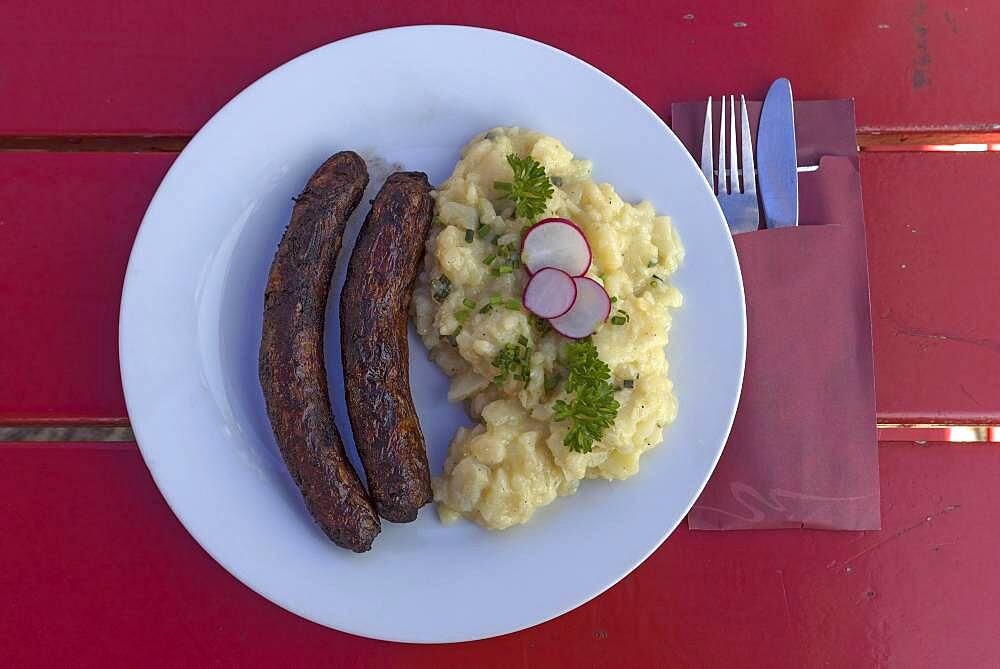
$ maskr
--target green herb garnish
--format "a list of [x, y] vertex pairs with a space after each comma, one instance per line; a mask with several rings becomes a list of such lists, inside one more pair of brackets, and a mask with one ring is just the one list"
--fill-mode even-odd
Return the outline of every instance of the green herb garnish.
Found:
[[515, 204], [515, 211], [517, 216], [533, 219], [545, 211], [547, 202], [553, 193], [553, 186], [541, 164], [529, 156], [522, 159], [515, 154], [509, 154], [506, 158], [512, 169], [513, 175], [513, 182], [504, 182], [498, 181], [494, 183], [494, 188], [503, 193]]
[[547, 393], [551, 393], [562, 379], [560, 374], [557, 373], [550, 376], [546, 377], [544, 384], [544, 388]]
[[475, 232], [468, 228], [465, 232], [465, 239], [466, 243], [472, 243], [475, 237]]
[[621, 309], [618, 309], [615, 316], [610, 319], [610, 322], [614, 325], [620, 326], [626, 324], [630, 319], [629, 314], [625, 311]]
[[652, 277], [652, 279], [657, 281], [661, 283], [664, 283], [664, 279], [659, 276], [655, 274], [653, 274]]
[[490, 231], [490, 227], [484, 223], [479, 225], [475, 233], [478, 238], [482, 238]]
[[527, 346], [507, 343], [496, 356], [491, 364], [500, 371], [491, 381], [496, 385], [503, 385], [510, 378], [526, 383], [530, 382], [531, 365], [530, 367], [531, 349]]
[[496, 258], [496, 254], [490, 254], [486, 258], [485, 257], [483, 262], [488, 266], [491, 265]]
[[471, 314], [471, 310], [463, 308], [456, 311], [454, 315], [455, 319], [460, 323], [464, 323]]
[[497, 268], [498, 274], [503, 275], [512, 273], [514, 268], [510, 265], [504, 265]]
[[473, 310], [476, 306], [476, 302], [473, 300], [469, 298], [464, 298], [463, 301], [463, 305], [468, 308]]
[[571, 426], [563, 442], [572, 452], [591, 453], [594, 443], [602, 438], [606, 429], [612, 426], [621, 405], [613, 398], [614, 388], [609, 382], [610, 369], [599, 357], [596, 347], [588, 338], [569, 344], [566, 348], [566, 359], [569, 372], [565, 390], [575, 394], [571, 401], [557, 400], [553, 405], [554, 421], [571, 420]]
[[438, 303], [442, 302], [447, 298], [451, 291], [451, 283], [447, 276], [442, 275], [431, 282], [432, 298]]
[[533, 329], [540, 334], [543, 335], [552, 329], [548, 321], [530, 313], [529, 317], [529, 321]]
[[511, 298], [504, 302], [504, 306], [506, 309], [516, 311], [521, 309], [521, 304], [519, 300]]

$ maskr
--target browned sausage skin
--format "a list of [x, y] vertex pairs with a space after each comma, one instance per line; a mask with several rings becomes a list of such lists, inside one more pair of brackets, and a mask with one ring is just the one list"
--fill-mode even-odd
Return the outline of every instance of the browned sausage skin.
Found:
[[394, 522], [414, 521], [419, 508], [433, 499], [423, 436], [410, 394], [407, 334], [408, 311], [413, 285], [433, 215], [433, 207], [427, 175], [417, 172], [391, 174], [377, 196], [360, 232], [349, 265], [340, 304], [341, 338], [347, 407], [356, 444], [367, 474], [369, 492], [381, 517]]
[[262, 338], [259, 359], [259, 374], [273, 431], [287, 467], [302, 494], [309, 511], [329, 538], [339, 546], [358, 552], [368, 551], [380, 528], [379, 519], [357, 475], [346, 456], [343, 443], [332, 416], [324, 360], [324, 323], [328, 294], [347, 219], [360, 201], [369, 179], [364, 161], [355, 153], [347, 151], [334, 154], [314, 173], [297, 199], [290, 222], [277, 249], [266, 288]]

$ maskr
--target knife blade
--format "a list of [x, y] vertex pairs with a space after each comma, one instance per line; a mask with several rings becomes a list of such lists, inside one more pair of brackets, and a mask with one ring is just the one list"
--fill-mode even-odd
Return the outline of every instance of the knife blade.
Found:
[[779, 78], [770, 87], [764, 101], [760, 118], [757, 141], [758, 176], [767, 229], [798, 225], [799, 210], [796, 145], [793, 100], [790, 82], [785, 78]]

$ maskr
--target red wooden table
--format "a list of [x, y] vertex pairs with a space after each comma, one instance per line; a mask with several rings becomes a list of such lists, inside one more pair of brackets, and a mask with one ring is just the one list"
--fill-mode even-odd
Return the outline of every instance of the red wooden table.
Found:
[[[0, 6], [0, 425], [127, 425], [116, 356], [118, 299], [130, 246], [151, 194], [185, 141], [227, 99], [268, 70], [310, 48], [357, 32], [410, 23], [465, 23], [497, 28], [537, 38], [580, 56], [617, 78], [664, 116], [671, 102], [738, 90], [758, 97], [776, 75], [790, 76], [800, 98], [856, 97], [870, 259], [879, 420], [886, 428], [880, 450], [884, 530], [861, 533], [802, 531], [699, 533], [680, 528], [639, 569], [604, 595], [552, 622], [503, 638], [449, 646], [414, 646], [371, 641], [328, 630], [285, 612], [238, 583], [200, 549], [167, 509], [133, 443], [0, 443], [0, 666], [180, 666], [264, 664], [287, 666], [813, 666], [986, 667], [1000, 664], [1000, 576], [994, 557], [1000, 548], [1000, 449], [988, 443], [929, 443], [963, 431], [985, 442], [985, 426], [1000, 424], [1000, 319], [997, 315], [996, 213], [1000, 210], [1000, 152], [925, 151], [927, 144], [1000, 144], [1000, 87], [991, 86], [1000, 49], [1000, 2], [931, 0], [807, 3], [714, 2], [544, 3], [412, 2], [390, 7], [372, 4], [208, 2], [78, 3], [53, 1]], [[916, 434], [896, 425], [971, 425]]]

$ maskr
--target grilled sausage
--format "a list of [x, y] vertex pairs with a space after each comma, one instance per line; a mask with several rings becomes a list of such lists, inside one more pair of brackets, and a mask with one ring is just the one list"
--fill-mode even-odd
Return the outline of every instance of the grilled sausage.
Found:
[[417, 171], [391, 174], [376, 197], [358, 237], [349, 265], [340, 305], [342, 355], [348, 412], [355, 440], [367, 476], [370, 495], [381, 517], [394, 522], [409, 522], [415, 519], [419, 508], [432, 499], [428, 462], [422, 433], [410, 394], [407, 333], [408, 311], [413, 285], [434, 211], [427, 176]]
[[347, 151], [334, 154], [314, 173], [297, 199], [290, 222], [277, 249], [266, 288], [262, 339], [259, 357], [259, 374], [274, 435], [287, 467], [302, 494], [309, 511], [328, 537], [337, 545], [360, 553], [368, 550], [381, 527], [378, 516], [347, 456], [331, 411], [324, 360], [324, 322], [331, 279], [348, 217], [358, 204], [368, 183], [368, 174], [364, 161], [355, 153]]

